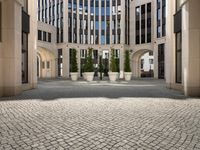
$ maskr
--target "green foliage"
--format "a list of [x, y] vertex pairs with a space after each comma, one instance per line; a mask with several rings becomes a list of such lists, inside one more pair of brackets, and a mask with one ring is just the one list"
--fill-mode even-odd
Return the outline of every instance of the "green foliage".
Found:
[[86, 62], [84, 66], [84, 72], [94, 72], [94, 70], [92, 56], [93, 49], [92, 48], [88, 48], [88, 52], [89, 50], [88, 54], [86, 58]]
[[77, 53], [76, 49], [72, 49], [72, 57], [71, 62], [72, 60], [71, 65], [71, 72], [78, 72], [78, 68], [77, 59]]
[[111, 54], [110, 67], [110, 71], [113, 72], [117, 72], [118, 71], [116, 62], [114, 54], [114, 50], [115, 49], [111, 48]]
[[124, 67], [124, 72], [131, 72], [130, 63], [130, 61], [129, 50], [125, 50], [125, 54]]

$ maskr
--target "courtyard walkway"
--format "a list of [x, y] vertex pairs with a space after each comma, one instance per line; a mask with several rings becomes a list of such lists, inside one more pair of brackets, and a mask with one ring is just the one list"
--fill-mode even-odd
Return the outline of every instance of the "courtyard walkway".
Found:
[[180, 92], [165, 88], [164, 80], [154, 80], [134, 80], [129, 83], [122, 81], [111, 83], [107, 81], [95, 81], [90, 83], [83, 81], [73, 82], [66, 80], [43, 80], [39, 81], [38, 88], [14, 97], [0, 98], [0, 150], [7, 150], [14, 149], [21, 150], [25, 149], [46, 150], [98, 150], [184, 150], [200, 150], [200, 100], [183, 96]]

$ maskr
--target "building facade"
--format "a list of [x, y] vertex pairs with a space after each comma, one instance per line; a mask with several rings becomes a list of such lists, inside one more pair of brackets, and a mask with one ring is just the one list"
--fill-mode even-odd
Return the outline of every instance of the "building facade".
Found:
[[168, 22], [167, 27], [167, 37], [166, 41], [167, 47], [167, 52], [166, 54], [169, 61], [167, 65], [167, 76], [166, 80], [168, 87], [182, 90], [186, 95], [193, 96], [200, 96], [200, 38], [200, 20], [197, 19], [200, 12], [200, 1], [196, 0], [178, 0], [174, 1], [167, 1], [167, 12], [168, 16], [166, 22]]
[[34, 5], [35, 1], [33, 0], [0, 0], [0, 96], [7, 96], [14, 95], [18, 94], [24, 90], [30, 89], [36, 87], [37, 81], [36, 74], [36, 66], [34, 65], [36, 62], [35, 58], [36, 56], [36, 43], [37, 41], [36, 36], [37, 26], [36, 5]]
[[[156, 52], [158, 45], [161, 45], [165, 43], [165, 35], [166, 31], [165, 20], [165, 13], [166, 3], [164, 0], [161, 2], [154, 0], [146, 0], [142, 1], [138, 0], [134, 1], [128, 0], [100, 0], [70, 0], [66, 1], [60, 0], [38, 0], [38, 54], [39, 66], [38, 77], [60, 77], [70, 78], [70, 49], [75, 48], [78, 52], [79, 75], [81, 76], [88, 47], [93, 47], [93, 58], [94, 66], [98, 67], [99, 57], [101, 54], [103, 58], [104, 66], [109, 66], [110, 51], [111, 47], [115, 49], [115, 56], [119, 65], [120, 78], [124, 77], [123, 67], [124, 69], [124, 50], [130, 50], [131, 54], [133, 77], [141, 77], [141, 71], [139, 66], [141, 66], [141, 60], [142, 55], [148, 52], [154, 53], [157, 59], [158, 52]], [[164, 73], [164, 63], [159, 66], [156, 60], [155, 62], [155, 78], [165, 78]], [[46, 53], [55, 56], [48, 60], [42, 60], [46, 48]], [[47, 40], [49, 37], [56, 38], [50, 42]], [[161, 47], [164, 49], [164, 46], [158, 46]], [[44, 64], [50, 64], [48, 66]]]
[[[37, 76], [43, 78], [53, 78], [58, 77], [69, 78], [70, 76], [71, 49], [75, 48], [78, 52], [77, 61], [78, 59], [79, 76], [81, 77], [88, 47], [93, 47], [93, 59], [94, 67], [98, 68], [99, 56], [103, 57], [104, 68], [109, 66], [110, 50], [112, 47], [115, 51], [115, 58], [119, 65], [120, 78], [124, 78], [124, 50], [130, 50], [131, 56], [131, 66], [134, 77], [141, 77], [141, 62], [142, 56], [146, 53], [153, 53], [153, 58], [154, 78], [165, 79], [168, 87], [181, 90], [187, 95], [194, 96], [199, 96], [200, 86], [200, 21], [197, 19], [200, 12], [200, 2], [197, 0], [177, 0], [173, 1], [159, 0], [40, 0], [36, 1], [32, 0], [0, 0], [0, 96], [15, 95], [24, 90], [36, 87], [37, 83]], [[107, 68], [103, 75], [107, 75], [108, 68]]]

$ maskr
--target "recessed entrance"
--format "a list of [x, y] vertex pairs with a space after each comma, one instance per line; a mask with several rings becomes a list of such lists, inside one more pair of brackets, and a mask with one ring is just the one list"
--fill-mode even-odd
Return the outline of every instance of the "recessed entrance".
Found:
[[153, 78], [154, 76], [154, 60], [153, 51], [151, 50], [140, 50], [136, 52], [135, 52], [132, 57], [132, 68], [133, 76], [137, 78], [142, 78], [149, 77]]

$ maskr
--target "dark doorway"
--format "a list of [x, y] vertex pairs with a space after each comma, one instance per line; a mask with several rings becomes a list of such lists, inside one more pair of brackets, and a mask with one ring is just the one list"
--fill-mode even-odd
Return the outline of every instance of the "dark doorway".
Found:
[[159, 44], [158, 47], [158, 78], [161, 79], [165, 79], [165, 49], [164, 51], [165, 45], [163, 44]]
[[109, 68], [109, 50], [103, 50], [103, 57], [102, 61], [103, 67], [103, 76], [107, 77], [108, 76]]

